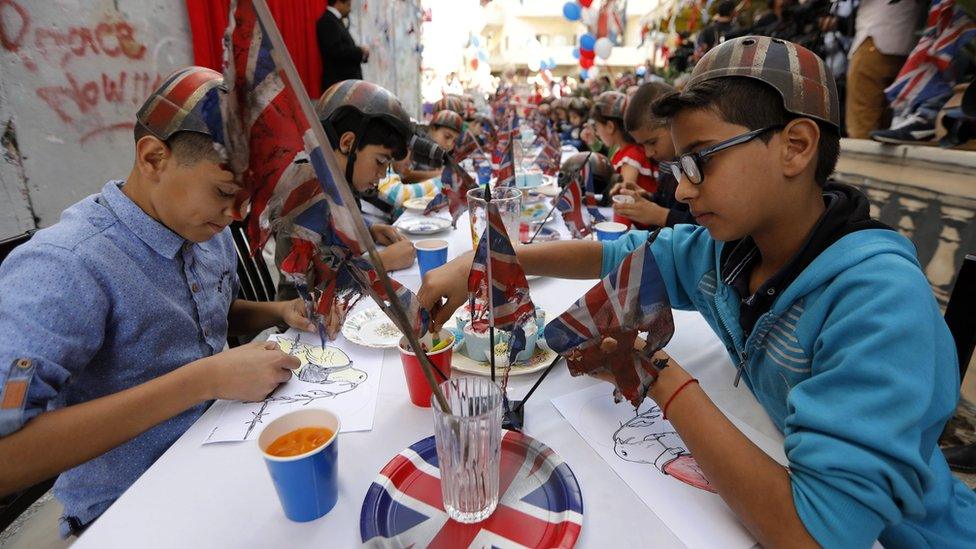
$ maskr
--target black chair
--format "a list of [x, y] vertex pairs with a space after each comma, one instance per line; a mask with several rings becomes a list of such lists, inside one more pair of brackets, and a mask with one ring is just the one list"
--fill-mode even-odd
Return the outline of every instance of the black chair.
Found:
[[976, 345], [976, 255], [967, 254], [959, 271], [947, 305], [944, 317], [956, 344], [960, 370], [960, 382], [964, 377]]
[[[54, 477], [30, 487], [23, 491], [0, 498], [0, 532], [5, 530], [26, 510], [38, 499], [46, 493], [53, 487], [56, 477]], [[32, 230], [16, 236], [0, 240], [0, 262], [1, 264], [16, 247], [28, 241], [36, 231]]]
[[234, 221], [231, 225], [231, 230], [238, 258], [238, 263], [237, 267], [240, 284], [240, 298], [252, 301], [274, 301], [276, 292], [275, 285], [266, 262], [260, 254], [252, 257], [249, 242], [246, 235], [245, 222]]
[[[230, 226], [238, 259], [237, 268], [240, 286], [239, 297], [251, 301], [274, 301], [276, 296], [276, 288], [267, 264], [261, 255], [252, 256], [249, 242], [246, 235], [246, 220], [242, 222], [235, 221]], [[235, 347], [245, 343], [252, 338], [247, 337], [230, 336], [227, 343], [231, 347]]]

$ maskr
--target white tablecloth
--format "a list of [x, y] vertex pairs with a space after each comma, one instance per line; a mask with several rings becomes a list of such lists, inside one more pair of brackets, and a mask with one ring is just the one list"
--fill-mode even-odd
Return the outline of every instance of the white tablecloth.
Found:
[[[409, 401], [399, 357], [395, 349], [384, 352], [380, 393], [372, 432], [344, 433], [339, 438], [339, 502], [327, 516], [307, 523], [290, 522], [284, 515], [255, 441], [200, 445], [218, 418], [207, 412], [75, 543], [78, 549], [92, 548], [209, 547], [353, 547], [360, 544], [359, 519], [363, 496], [380, 469], [401, 449], [432, 434], [431, 410], [414, 407]], [[525, 432], [550, 446], [568, 463], [579, 480], [584, 500], [584, 520], [579, 547], [681, 547], [680, 542], [554, 409], [549, 399], [598, 383], [590, 378], [571, 378], [563, 361], [547, 378], [526, 405]], [[763, 433], [780, 440], [781, 436], [744, 385], [732, 388], [733, 368], [721, 344], [698, 314], [675, 311], [676, 333], [666, 351], [701, 380], [701, 385], [721, 407]], [[552, 315], [560, 314], [595, 282], [541, 279], [530, 282], [533, 301]], [[466, 217], [460, 218], [458, 226], [465, 229], [439, 235], [450, 241], [450, 257], [471, 249]], [[512, 377], [510, 384], [515, 399], [524, 394], [540, 374]], [[415, 290], [420, 283], [416, 267], [394, 274], [397, 279]], [[341, 340], [336, 345], [352, 345]]]

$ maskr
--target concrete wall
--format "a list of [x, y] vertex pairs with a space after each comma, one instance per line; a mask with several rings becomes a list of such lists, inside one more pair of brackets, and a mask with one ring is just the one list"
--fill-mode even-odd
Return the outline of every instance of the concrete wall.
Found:
[[107, 179], [126, 177], [131, 166], [133, 121], [136, 110], [162, 77], [175, 68], [192, 62], [192, 49], [184, 1], [146, 2], [134, 0], [0, 0], [0, 125], [3, 160], [0, 167], [0, 237], [35, 226], [48, 226], [57, 221], [63, 208], [98, 190]]

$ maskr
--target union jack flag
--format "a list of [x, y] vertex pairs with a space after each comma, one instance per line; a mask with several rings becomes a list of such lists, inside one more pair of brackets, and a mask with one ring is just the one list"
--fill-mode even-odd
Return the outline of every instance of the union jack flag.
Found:
[[568, 465], [548, 447], [532, 438], [513, 431], [503, 431], [499, 476], [499, 504], [489, 518], [475, 524], [461, 524], [450, 518], [444, 509], [434, 437], [421, 440], [398, 454], [381, 471], [368, 490], [363, 504], [360, 525], [362, 542], [367, 547], [425, 547], [436, 549], [463, 547], [573, 547], [581, 529], [583, 509], [577, 481]]
[[477, 187], [471, 176], [450, 159], [442, 171], [441, 180], [442, 188], [440, 194], [436, 195], [432, 201], [428, 203], [424, 213], [428, 215], [447, 206], [452, 217], [452, 225], [456, 226], [457, 218], [468, 208], [467, 199], [467, 191]]
[[[228, 90], [219, 99], [220, 121], [213, 117], [212, 134], [228, 165], [251, 197], [251, 212], [248, 230], [253, 253], [258, 253], [273, 230], [280, 246], [291, 245], [291, 250], [280, 266], [284, 275], [299, 287], [310, 292], [318, 315], [342, 318], [350, 302], [350, 294], [368, 293], [391, 315], [386, 303], [390, 301], [373, 265], [362, 256], [368, 246], [357, 237], [357, 220], [352, 213], [357, 206], [344, 200], [335, 177], [326, 160], [326, 153], [314, 132], [312, 124], [319, 124], [318, 120], [306, 118], [301, 101], [308, 102], [300, 83], [289, 80], [283, 63], [290, 59], [269, 16], [266, 20], [251, 0], [232, 2], [229, 23], [225, 36], [224, 82]], [[429, 316], [410, 291], [391, 280], [396, 299], [404, 306], [411, 327], [418, 333], [426, 332]]]
[[561, 192], [556, 202], [556, 207], [560, 212], [565, 223], [575, 239], [585, 238], [590, 232], [590, 228], [583, 218], [582, 194], [579, 179], [578, 177], [573, 177]]
[[976, 25], [967, 14], [956, 6], [955, 0], [936, 0], [930, 8], [925, 31], [903, 66], [894, 83], [885, 90], [885, 94], [889, 101], [894, 112], [901, 115], [911, 113], [928, 99], [952, 92], [951, 84], [955, 79], [955, 75], [946, 74], [951, 68], [953, 60], [962, 54], [962, 49], [976, 38]]
[[[476, 311], [476, 301], [486, 302], [489, 324], [498, 329], [510, 332], [508, 366], [515, 362], [515, 356], [525, 348], [525, 326], [535, 321], [535, 307], [529, 295], [529, 287], [523, 270], [518, 261], [497, 207], [489, 198], [486, 207], [487, 225], [476, 248], [468, 281], [468, 292], [471, 311]], [[508, 367], [503, 378], [507, 380]]]
[[469, 131], [466, 129], [458, 139], [453, 154], [455, 161], [459, 164], [481, 148], [475, 136]]
[[[615, 395], [618, 399], [621, 395], [636, 407], [640, 405], [660, 369], [652, 357], [654, 353], [664, 347], [673, 335], [674, 325], [667, 290], [650, 246], [659, 232], [655, 230], [644, 244], [628, 255], [619, 265], [565, 312], [545, 326], [545, 339], [550, 348], [566, 357], [571, 374], [575, 376], [608, 370], [614, 376], [616, 388]], [[648, 332], [646, 345], [639, 351], [634, 348], [638, 332]], [[612, 338], [616, 343], [615, 347], [605, 345], [605, 338]]]
[[543, 146], [542, 150], [534, 163], [547, 175], [554, 176], [559, 172], [561, 157], [561, 143], [559, 135], [549, 123], [545, 122], [541, 127], [537, 139]]
[[516, 180], [514, 147], [518, 136], [518, 127], [515, 117], [510, 117], [506, 128], [501, 131], [496, 152], [497, 158], [494, 174], [496, 178], [496, 187], [508, 187], [515, 186]]
[[592, 171], [588, 160], [582, 164], [579, 177], [584, 190], [584, 202], [591, 219], [591, 223], [596, 223], [607, 219], [600, 213], [595, 196], [595, 189]]

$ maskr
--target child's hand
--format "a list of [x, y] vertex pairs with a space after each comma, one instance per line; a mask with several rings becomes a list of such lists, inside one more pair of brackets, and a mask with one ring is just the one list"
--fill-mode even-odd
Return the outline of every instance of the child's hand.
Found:
[[431, 326], [432, 331], [438, 331], [457, 309], [467, 301], [467, 282], [473, 257], [473, 253], [467, 253], [451, 261], [440, 267], [427, 272], [423, 278], [422, 284], [417, 294], [420, 305], [430, 311], [432, 319]]
[[609, 192], [611, 196], [621, 193], [626, 190], [629, 191], [633, 191], [634, 193], [638, 193], [642, 190], [635, 182], [631, 181], [620, 181], [612, 186]]
[[642, 225], [657, 226], [661, 227], [666, 226], [669, 210], [647, 199], [639, 192], [626, 189], [621, 193], [630, 196], [635, 200], [631, 203], [614, 203], [613, 208], [614, 212]]
[[408, 268], [413, 265], [416, 256], [416, 252], [412, 242], [406, 239], [403, 239], [392, 244], [379, 252], [380, 257], [387, 270], [395, 270]]
[[289, 355], [281, 351], [276, 342], [255, 342], [227, 350], [193, 363], [203, 366], [199, 369], [209, 382], [208, 394], [210, 399], [218, 398], [230, 400], [253, 401], [262, 400], [280, 384], [289, 380], [292, 375], [292, 371], [300, 366], [301, 362], [298, 357]]
[[376, 243], [380, 245], [388, 246], [400, 241], [406, 240], [404, 236], [399, 233], [395, 227], [387, 224], [375, 224], [370, 227], [371, 235]]
[[310, 319], [306, 315], [306, 305], [303, 299], [299, 298], [289, 301], [280, 302], [280, 311], [281, 321], [290, 327], [309, 332], [317, 332], [317, 325]]

